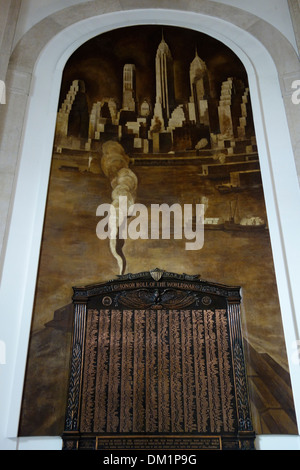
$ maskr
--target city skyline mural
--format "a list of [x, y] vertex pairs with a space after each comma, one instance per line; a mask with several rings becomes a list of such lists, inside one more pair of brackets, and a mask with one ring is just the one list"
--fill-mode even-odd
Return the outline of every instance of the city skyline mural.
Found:
[[[218, 146], [217, 135], [227, 138], [241, 136], [254, 137], [254, 132], [249, 99], [249, 92], [246, 72], [237, 58], [226, 46], [216, 47], [216, 40], [205, 35], [205, 43], [199, 39], [199, 33], [182, 29], [182, 43], [178, 44], [174, 36], [170, 34], [167, 42], [168, 31], [173, 31], [168, 27], [153, 26], [145, 28], [137, 43], [132, 28], [127, 28], [102, 35], [100, 40], [91, 40], [79, 49], [69, 60], [65, 70], [59, 108], [56, 138], [57, 145], [69, 136], [87, 138], [84, 149], [92, 150], [97, 141], [104, 141], [111, 137], [117, 137], [124, 145], [126, 150], [137, 153], [165, 152], [175, 150], [193, 149], [197, 146]], [[234, 106], [231, 118], [225, 116], [228, 104]], [[247, 107], [247, 114], [240, 109], [242, 103]], [[221, 102], [230, 98], [230, 103]], [[99, 70], [95, 78], [95, 67]], [[186, 42], [184, 35], [189, 35]], [[161, 134], [160, 139], [155, 135]]]

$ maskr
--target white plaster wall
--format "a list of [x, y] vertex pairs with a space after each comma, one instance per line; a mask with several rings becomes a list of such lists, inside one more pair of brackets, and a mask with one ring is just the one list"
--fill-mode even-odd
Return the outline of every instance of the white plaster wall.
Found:
[[215, 0], [210, 0], [212, 1], [229, 5], [236, 7], [249, 12], [263, 19], [277, 28], [291, 43], [297, 51], [297, 47], [291, 18], [288, 7], [288, 0]]
[[295, 32], [296, 42], [298, 47], [298, 51], [300, 51], [300, 0], [288, 0], [288, 2], [292, 18], [292, 21]]
[[8, 17], [10, 5], [9, 2], [7, 2], [2, 5], [1, 6], [0, 26], [0, 47], [2, 46], [3, 38]]
[[5, 81], [6, 77], [7, 68], [11, 53], [13, 49], [14, 45], [14, 41], [16, 29], [21, 2], [21, 0], [6, 0], [1, 2], [0, 3], [0, 79]]
[[15, 38], [15, 45], [25, 33], [38, 22], [55, 12], [71, 6], [77, 5], [81, 3], [86, 3], [90, 1], [88, 0], [31, 0], [22, 0], [22, 4], [17, 28]]

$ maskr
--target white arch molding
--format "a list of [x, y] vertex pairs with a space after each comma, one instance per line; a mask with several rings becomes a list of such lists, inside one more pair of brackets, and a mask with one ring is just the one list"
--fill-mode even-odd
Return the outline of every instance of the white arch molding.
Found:
[[[0, 320], [1, 338], [6, 344], [6, 367], [0, 366], [0, 417], [0, 448], [60, 448], [60, 439], [18, 439], [17, 435], [29, 336], [46, 202], [59, 95], [63, 68], [70, 55], [82, 44], [92, 37], [113, 29], [140, 24], [162, 24], [185, 27], [210, 35], [223, 42], [234, 51], [244, 64], [248, 74], [271, 239], [288, 356], [298, 424], [300, 429], [300, 368], [295, 359], [294, 343], [299, 339], [300, 313], [300, 293], [297, 284], [300, 277], [300, 254], [298, 248], [300, 237], [300, 225], [295, 214], [300, 208], [300, 199], [293, 152], [277, 69], [270, 54], [263, 44], [250, 33], [223, 19], [195, 12], [146, 8], [142, 10], [119, 11], [91, 17], [75, 23], [63, 29], [52, 37], [42, 50], [35, 65], [24, 126], [17, 183], [4, 262], [0, 295], [0, 312], [7, 312]], [[283, 436], [274, 444], [283, 448], [300, 448], [300, 436]], [[260, 448], [272, 447], [271, 437], [260, 436], [257, 443]]]

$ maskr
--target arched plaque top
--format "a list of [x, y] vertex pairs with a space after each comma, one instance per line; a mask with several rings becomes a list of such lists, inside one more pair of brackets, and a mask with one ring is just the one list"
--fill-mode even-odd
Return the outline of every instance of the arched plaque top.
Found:
[[180, 274], [168, 272], [161, 269], [158, 268], [148, 271], [123, 275], [104, 283], [98, 283], [80, 287], [73, 287], [73, 301], [76, 302], [92, 304], [101, 301], [103, 306], [109, 306], [119, 307], [120, 302], [124, 307], [128, 304], [137, 308], [173, 308], [198, 307], [202, 306], [207, 307], [214, 303], [240, 302], [241, 298], [241, 287], [235, 286], [229, 286], [204, 280], [198, 275]]

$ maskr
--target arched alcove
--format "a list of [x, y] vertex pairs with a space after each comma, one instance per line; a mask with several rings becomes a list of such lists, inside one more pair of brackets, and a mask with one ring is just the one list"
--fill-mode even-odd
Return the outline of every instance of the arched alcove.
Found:
[[[50, 34], [39, 54], [32, 56], [35, 62], [23, 132], [18, 175], [3, 270], [1, 293], [1, 305], [4, 310], [13, 312], [3, 329], [3, 338], [10, 337], [7, 355], [9, 366], [2, 375], [7, 385], [1, 392], [1, 410], [4, 438], [15, 438], [17, 434], [29, 335], [47, 191], [58, 98], [62, 71], [67, 59], [83, 42], [100, 33], [123, 26], [138, 24], [165, 24], [182, 26], [204, 32], [222, 41], [234, 51], [245, 65], [249, 79], [264, 188], [280, 299], [288, 354], [291, 359], [293, 352], [293, 341], [298, 340], [298, 327], [299, 295], [297, 291], [297, 276], [299, 269], [297, 247], [299, 236], [299, 226], [294, 216], [295, 207], [299, 207], [299, 190], [296, 176], [294, 159], [278, 75], [278, 69], [266, 47], [256, 36], [255, 31], [249, 32], [244, 30], [238, 20], [229, 16], [235, 9], [230, 9], [222, 16], [218, 11], [214, 17], [212, 11], [208, 14], [197, 12], [153, 9], [116, 12], [88, 18], [61, 26]], [[24, 67], [16, 49], [11, 65], [11, 71], [28, 82], [30, 67]], [[290, 366], [294, 396], [299, 396], [299, 365], [290, 360]], [[295, 397], [296, 414], [299, 414], [299, 403]], [[286, 48], [285, 39], [281, 38], [282, 48]], [[290, 72], [283, 67], [281, 74]], [[285, 192], [288, 184], [289, 193]], [[279, 58], [274, 54], [277, 63]]]

